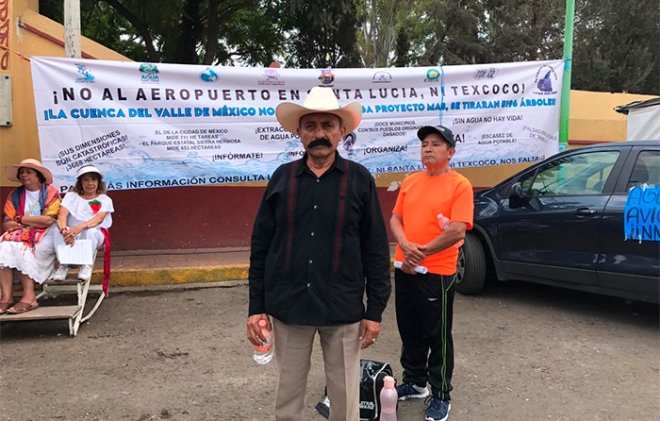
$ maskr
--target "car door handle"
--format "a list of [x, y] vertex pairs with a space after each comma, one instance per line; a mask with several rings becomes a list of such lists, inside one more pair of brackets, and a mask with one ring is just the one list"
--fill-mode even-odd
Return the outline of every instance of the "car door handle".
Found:
[[586, 217], [593, 216], [597, 214], [597, 211], [592, 209], [586, 208], [579, 208], [581, 209], [577, 209], [575, 213], [577, 217]]

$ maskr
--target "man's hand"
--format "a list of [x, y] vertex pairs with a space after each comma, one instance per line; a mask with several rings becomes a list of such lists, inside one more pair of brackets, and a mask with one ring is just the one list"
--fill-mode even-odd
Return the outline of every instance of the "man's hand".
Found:
[[414, 265], [407, 259], [402, 262], [401, 270], [405, 273], [410, 275], [414, 275], [417, 273], [414, 271], [414, 267], [418, 265]]
[[423, 252], [427, 249], [425, 247], [406, 241], [399, 244], [403, 252], [406, 259], [414, 266], [418, 265], [426, 256]]
[[361, 323], [359, 340], [364, 341], [361, 346], [363, 350], [367, 348], [375, 343], [380, 333], [381, 327], [381, 323], [365, 319], [363, 319]]
[[262, 333], [259, 327], [259, 321], [263, 319], [267, 321], [268, 325], [267, 329], [271, 332], [272, 328], [269, 318], [265, 312], [261, 314], [256, 314], [248, 317], [247, 324], [247, 335], [250, 342], [255, 346], [262, 346], [267, 340]]

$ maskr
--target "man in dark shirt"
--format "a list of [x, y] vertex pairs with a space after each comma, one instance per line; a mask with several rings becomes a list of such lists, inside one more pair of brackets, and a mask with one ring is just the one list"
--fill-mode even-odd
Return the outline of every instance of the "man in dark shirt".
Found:
[[[284, 102], [277, 107], [276, 116], [283, 128], [299, 136], [306, 152], [302, 159], [280, 166], [274, 173], [265, 191], [253, 228], [249, 276], [250, 301], [247, 326], [248, 338], [256, 346], [266, 341], [257, 324], [261, 320], [271, 316], [279, 378], [275, 409], [276, 421], [301, 421], [313, 342], [318, 331], [323, 352], [328, 396], [331, 404], [330, 421], [359, 421], [359, 371], [360, 351], [375, 343], [381, 328], [381, 318], [391, 291], [389, 245], [373, 177], [362, 165], [343, 159], [337, 152], [338, 145], [346, 134], [352, 132], [361, 121], [362, 107], [355, 101], [341, 108], [331, 88], [314, 87], [302, 106]], [[363, 299], [365, 291], [367, 296], [366, 311]]]

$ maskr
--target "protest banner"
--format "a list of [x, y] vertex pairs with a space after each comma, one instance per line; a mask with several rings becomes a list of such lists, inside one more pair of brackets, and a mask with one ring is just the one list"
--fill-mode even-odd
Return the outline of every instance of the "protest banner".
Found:
[[266, 181], [279, 165], [301, 157], [304, 151], [298, 137], [285, 131], [276, 121], [275, 108], [283, 101], [301, 103], [313, 86], [331, 86], [342, 105], [357, 100], [363, 105], [363, 121], [355, 131], [346, 135], [339, 147], [342, 155], [367, 167], [374, 174], [422, 170], [419, 157], [420, 145], [415, 133], [420, 126], [441, 124], [453, 129], [457, 140], [457, 152], [451, 163], [453, 169], [540, 161], [558, 152], [559, 103], [564, 63], [560, 60], [486, 65], [373, 69], [291, 69], [218, 67], [57, 58], [33, 57], [31, 63], [42, 160], [53, 173], [56, 185], [65, 192], [74, 184], [76, 170], [84, 164], [94, 164], [105, 174], [110, 190]]

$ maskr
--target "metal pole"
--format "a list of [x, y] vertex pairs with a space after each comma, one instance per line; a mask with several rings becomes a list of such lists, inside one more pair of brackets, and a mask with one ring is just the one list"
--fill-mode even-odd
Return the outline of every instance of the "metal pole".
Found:
[[81, 35], [80, 12], [80, 0], [64, 0], [64, 33], [65, 57], [74, 58], [81, 58]]
[[563, 56], [565, 62], [561, 98], [560, 121], [559, 146], [560, 151], [567, 150], [568, 145], [570, 110], [571, 74], [572, 64], [574, 29], [575, 0], [566, 0], [565, 29]]

